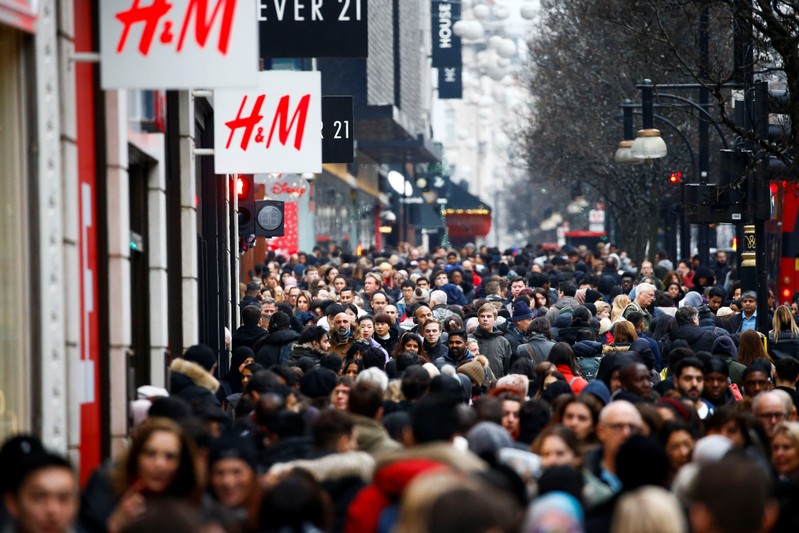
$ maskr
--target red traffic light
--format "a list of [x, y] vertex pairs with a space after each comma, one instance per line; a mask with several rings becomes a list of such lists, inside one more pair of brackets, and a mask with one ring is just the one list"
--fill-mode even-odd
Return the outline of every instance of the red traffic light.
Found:
[[249, 196], [252, 183], [251, 181], [239, 175], [236, 180], [236, 193], [239, 198]]
[[669, 177], [669, 182], [672, 184], [680, 184], [682, 180], [682, 172], [680, 171], [675, 171], [677, 172], [672, 172]]

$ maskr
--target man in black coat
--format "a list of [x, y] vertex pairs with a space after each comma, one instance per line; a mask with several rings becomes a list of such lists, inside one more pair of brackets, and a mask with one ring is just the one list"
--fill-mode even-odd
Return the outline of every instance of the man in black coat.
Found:
[[290, 328], [291, 322], [290, 317], [282, 311], [278, 311], [272, 315], [269, 325], [269, 335], [261, 338], [255, 346], [255, 362], [260, 364], [267, 368], [277, 364], [287, 364], [291, 353], [292, 345], [296, 343], [299, 338], [299, 334]]
[[244, 307], [242, 311], [242, 325], [232, 334], [232, 352], [243, 345], [252, 349], [257, 341], [268, 334], [266, 329], [260, 327], [261, 313], [261, 308], [257, 306], [252, 305]]
[[677, 310], [675, 317], [678, 327], [670, 332], [669, 331], [666, 352], [670, 351], [670, 347], [673, 342], [679, 339], [686, 341], [691, 349], [695, 352], [703, 351], [712, 352], [713, 344], [719, 333], [703, 329], [699, 324], [699, 314], [696, 308], [689, 306], [685, 306]]

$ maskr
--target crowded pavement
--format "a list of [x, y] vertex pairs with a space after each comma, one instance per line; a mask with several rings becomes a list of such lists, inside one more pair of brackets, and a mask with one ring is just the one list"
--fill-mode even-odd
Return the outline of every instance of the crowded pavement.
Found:
[[[591, 250], [566, 246], [558, 250], [475, 248], [421, 250], [403, 244], [403, 248], [355, 256], [321, 248], [284, 257], [269, 253], [252, 272], [240, 292], [242, 325], [228, 334], [229, 358], [222, 376], [213, 350], [196, 344], [170, 363], [170, 388], [142, 387], [132, 406], [133, 426], [127, 451], [96, 470], [81, 488], [71, 463], [30, 435], [16, 435], [2, 446], [4, 531], [391, 532], [727, 532], [796, 531], [799, 487], [799, 423], [796, 419], [799, 337], [795, 304], [756, 309], [756, 293], [741, 290], [736, 268], [718, 251], [711, 266], [669, 259], [660, 251], [655, 261], [635, 261], [610, 244]], [[768, 313], [772, 331], [756, 331], [756, 313]]]

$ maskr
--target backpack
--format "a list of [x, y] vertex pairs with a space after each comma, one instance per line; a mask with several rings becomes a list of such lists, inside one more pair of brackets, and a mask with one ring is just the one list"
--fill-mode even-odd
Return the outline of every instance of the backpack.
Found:
[[585, 357], [583, 358], [578, 358], [577, 362], [580, 374], [586, 381], [590, 382], [595, 380], [600, 366], [601, 357]]

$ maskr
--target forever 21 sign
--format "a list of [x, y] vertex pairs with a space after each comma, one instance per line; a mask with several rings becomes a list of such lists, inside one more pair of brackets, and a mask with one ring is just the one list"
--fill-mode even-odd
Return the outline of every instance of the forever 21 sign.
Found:
[[262, 58], [348, 57], [368, 57], [367, 0], [257, 0], [256, 4], [260, 43], [260, 54]]

